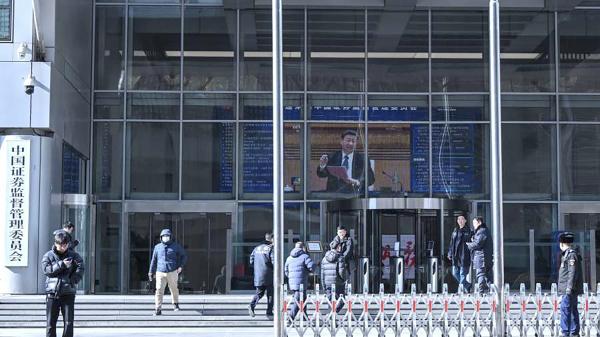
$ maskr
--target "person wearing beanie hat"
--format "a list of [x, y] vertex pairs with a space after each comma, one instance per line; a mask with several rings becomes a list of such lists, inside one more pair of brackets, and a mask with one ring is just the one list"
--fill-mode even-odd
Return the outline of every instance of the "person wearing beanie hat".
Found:
[[559, 237], [559, 244], [562, 254], [558, 276], [558, 292], [562, 297], [560, 305], [560, 310], [561, 314], [560, 321], [562, 336], [579, 336], [580, 325], [579, 320], [579, 315], [577, 307], [578, 299], [578, 295], [582, 293], [583, 284], [582, 279], [581, 257], [573, 247], [574, 238], [574, 234], [570, 232], [562, 232]]

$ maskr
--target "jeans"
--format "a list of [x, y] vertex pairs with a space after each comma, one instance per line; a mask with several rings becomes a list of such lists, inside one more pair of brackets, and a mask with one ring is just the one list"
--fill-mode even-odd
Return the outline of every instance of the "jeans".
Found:
[[471, 285], [466, 279], [467, 276], [469, 272], [469, 268], [468, 267], [458, 266], [452, 266], [452, 274], [453, 276], [459, 284], [462, 284], [465, 292], [470, 292], [471, 286]]
[[273, 286], [258, 286], [250, 304], [250, 305], [253, 311], [257, 304], [264, 295], [266, 294], [267, 300], [267, 304], [266, 315], [273, 315], [273, 290], [274, 292]]
[[74, 307], [75, 295], [63, 295], [59, 297], [55, 297], [54, 295], [46, 295], [46, 314], [47, 318], [46, 327], [46, 337], [56, 337], [56, 327], [59, 313], [62, 312], [64, 327], [62, 337], [73, 337]]
[[577, 307], [578, 299], [578, 295], [563, 295], [560, 305], [560, 314], [561, 312], [560, 321], [561, 331], [564, 336], [572, 335], [579, 335], [580, 328], [579, 315]]
[[298, 290], [294, 290], [294, 298], [296, 301], [290, 304], [289, 309], [289, 314], [291, 319], [294, 320], [296, 316], [300, 310], [300, 305], [301, 295], [304, 302], [304, 312], [306, 312], [306, 292], [301, 292]]

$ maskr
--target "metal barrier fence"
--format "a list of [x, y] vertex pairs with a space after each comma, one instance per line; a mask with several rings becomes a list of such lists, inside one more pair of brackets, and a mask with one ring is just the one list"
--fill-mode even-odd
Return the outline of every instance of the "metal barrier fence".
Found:
[[[489, 293], [483, 295], [464, 293], [461, 285], [457, 293], [448, 293], [447, 285], [443, 284], [441, 293], [434, 293], [429, 284], [427, 293], [418, 294], [413, 284], [410, 293], [401, 293], [398, 285], [394, 294], [386, 294], [381, 283], [379, 294], [369, 294], [365, 289], [362, 294], [351, 294], [351, 284], [345, 290], [345, 294], [338, 298], [321, 293], [317, 284], [314, 293], [303, 295], [303, 289], [295, 296], [284, 290], [284, 301], [283, 305], [286, 335], [291, 336], [396, 336], [407, 335], [411, 337], [424, 336], [457, 337], [472, 337], [494, 336], [499, 323], [494, 320], [499, 297], [496, 288], [492, 286]], [[504, 328], [507, 336], [549, 336], [558, 337], [560, 333], [560, 297], [557, 293], [557, 284], [552, 284], [550, 293], [542, 293], [541, 285], [537, 283], [535, 292], [527, 293], [522, 283], [519, 292], [510, 292], [507, 284], [503, 290], [505, 302], [505, 317]], [[588, 285], [584, 283], [584, 294], [579, 296], [581, 335], [588, 337], [600, 337], [600, 282], [597, 287], [598, 292], [593, 294], [588, 291]], [[296, 317], [292, 318], [287, 310], [296, 305], [298, 309]], [[339, 305], [344, 307], [341, 311], [331, 310]], [[335, 295], [335, 286], [330, 292]]]

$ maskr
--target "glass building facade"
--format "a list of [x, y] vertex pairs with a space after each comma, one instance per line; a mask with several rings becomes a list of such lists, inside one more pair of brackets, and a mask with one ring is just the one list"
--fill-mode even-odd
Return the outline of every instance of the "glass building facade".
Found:
[[[151, 249], [162, 227], [173, 228], [190, 253], [190, 265], [183, 277], [183, 291], [215, 293], [252, 289], [248, 254], [272, 226], [271, 9], [230, 9], [203, 1], [153, 0], [97, 1], [95, 8], [93, 117], [91, 173], [93, 194], [96, 198], [96, 292], [134, 293], [143, 291]], [[489, 106], [487, 10], [413, 10], [289, 8], [283, 10], [283, 35], [285, 234], [286, 248], [295, 240], [323, 240], [320, 201], [348, 198], [426, 197], [467, 199], [471, 205], [471, 215], [489, 216], [490, 182]], [[600, 43], [599, 10], [577, 9], [569, 12], [503, 10], [500, 15], [504, 198], [505, 280], [512, 285], [534, 279], [547, 285], [555, 268], [555, 237], [558, 230], [575, 230], [585, 252], [588, 273], [596, 271], [594, 231], [600, 229], [600, 179], [600, 56], [596, 50]], [[331, 189], [318, 173], [320, 156], [340, 150], [341, 135], [349, 129], [358, 135], [354, 161], [362, 162], [364, 187], [351, 192]]]

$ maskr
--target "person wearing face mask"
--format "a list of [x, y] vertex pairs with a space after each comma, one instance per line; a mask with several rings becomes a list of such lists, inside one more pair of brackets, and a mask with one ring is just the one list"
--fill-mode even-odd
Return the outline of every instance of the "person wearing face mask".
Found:
[[187, 260], [187, 256], [184, 248], [172, 239], [172, 234], [170, 229], [163, 229], [160, 234], [161, 242], [154, 247], [148, 275], [151, 282], [155, 273], [156, 275], [155, 310], [154, 315], [156, 316], [161, 315], [161, 311], [164, 293], [167, 284], [172, 295], [172, 302], [174, 307], [174, 311], [179, 311], [179, 294], [177, 282], [180, 273]]

